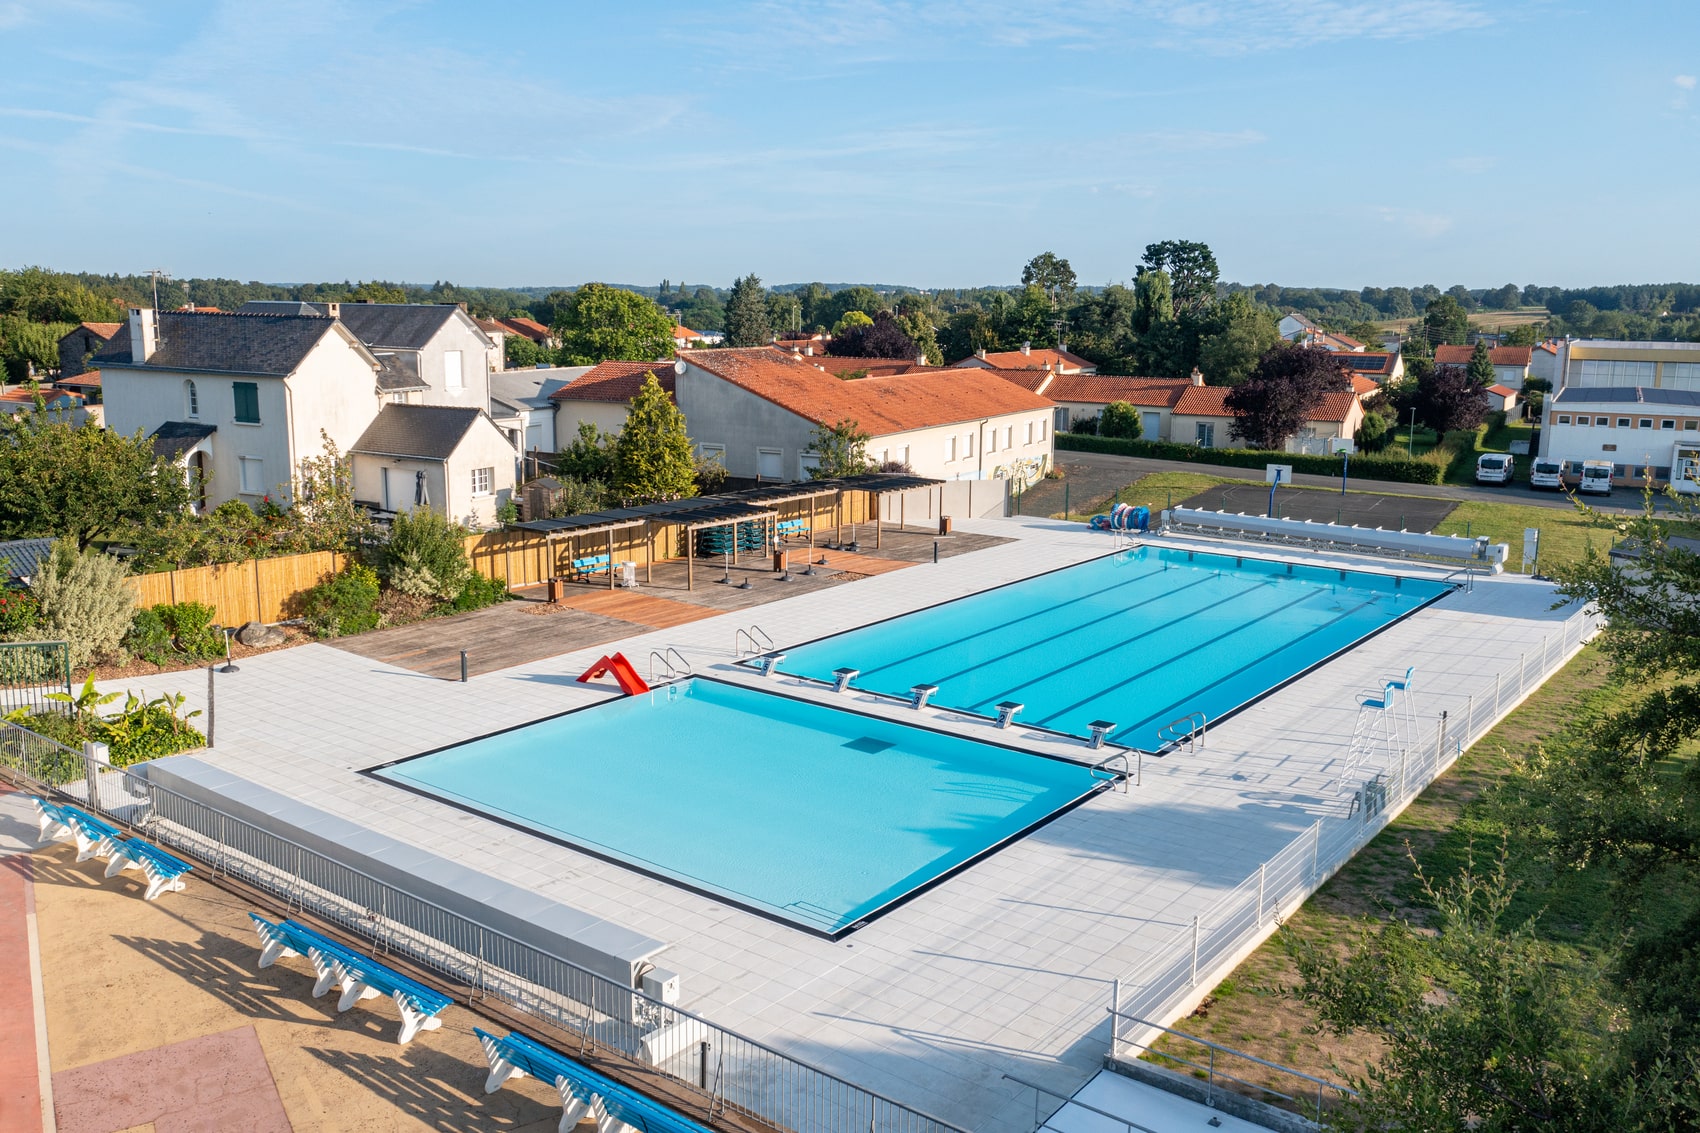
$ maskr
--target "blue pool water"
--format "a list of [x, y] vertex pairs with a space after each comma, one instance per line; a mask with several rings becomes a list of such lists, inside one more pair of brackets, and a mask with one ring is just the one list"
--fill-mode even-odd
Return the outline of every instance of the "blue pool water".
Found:
[[1165, 548], [1139, 547], [789, 649], [780, 671], [827, 681], [840, 666], [860, 669], [855, 687], [901, 696], [920, 683], [938, 685], [934, 703], [989, 716], [1006, 699], [1025, 704], [1018, 721], [1085, 737], [1094, 719], [1116, 722], [1115, 742], [1152, 751], [1162, 743], [1161, 730], [1177, 718], [1198, 710], [1214, 721], [1447, 591], [1442, 583]]
[[698, 677], [645, 694], [612, 701], [374, 769], [375, 775], [815, 931], [834, 935], [1071, 805], [1103, 784], [1085, 767]]

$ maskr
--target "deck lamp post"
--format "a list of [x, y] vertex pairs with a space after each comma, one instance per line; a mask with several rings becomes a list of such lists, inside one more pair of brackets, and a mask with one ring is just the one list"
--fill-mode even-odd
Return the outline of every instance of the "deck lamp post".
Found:
[[241, 671], [233, 662], [231, 654], [231, 642], [236, 630], [230, 627], [220, 626], [216, 627], [224, 636], [226, 658], [225, 663], [218, 671], [222, 673], [231, 674]]

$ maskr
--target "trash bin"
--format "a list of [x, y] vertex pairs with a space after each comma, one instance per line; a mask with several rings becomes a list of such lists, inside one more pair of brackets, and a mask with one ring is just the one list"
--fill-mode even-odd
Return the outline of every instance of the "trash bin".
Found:
[[638, 588], [638, 583], [636, 569], [637, 565], [635, 561], [622, 561], [617, 564], [619, 569], [618, 582], [620, 587], [630, 589]]
[[559, 577], [552, 577], [547, 580], [547, 603], [552, 604], [558, 604], [564, 599], [565, 581]]
[[781, 550], [774, 550], [772, 553], [772, 568], [775, 573], [784, 572], [787, 568], [786, 558], [788, 552]]
[[952, 528], [952, 517], [945, 515], [941, 515], [939, 522], [939, 535], [947, 535], [951, 534]]

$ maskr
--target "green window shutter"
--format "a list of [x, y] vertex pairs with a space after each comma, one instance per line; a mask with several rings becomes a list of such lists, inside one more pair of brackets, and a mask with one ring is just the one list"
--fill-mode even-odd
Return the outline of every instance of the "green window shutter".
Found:
[[234, 397], [235, 421], [241, 423], [260, 424], [260, 415], [257, 383], [248, 382], [233, 382]]

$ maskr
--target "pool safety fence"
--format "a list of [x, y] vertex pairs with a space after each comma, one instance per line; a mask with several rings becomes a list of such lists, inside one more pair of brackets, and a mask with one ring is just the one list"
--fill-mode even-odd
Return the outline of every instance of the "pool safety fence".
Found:
[[[968, 1133], [957, 1127], [634, 988], [627, 987], [361, 872], [243, 819], [149, 781], [144, 774], [118, 769], [13, 724], [0, 724], [0, 769], [26, 790], [55, 794], [139, 830], [144, 837], [275, 898], [289, 910], [312, 914], [366, 941], [375, 954], [404, 957], [466, 990], [467, 998], [499, 1000], [578, 1037], [577, 1054], [601, 1051], [630, 1059], [664, 1073], [681, 1094], [697, 1098], [696, 1119], [745, 1118], [775, 1129], [809, 1133]], [[469, 1066], [469, 1081], [484, 1070]]]
[[1474, 685], [1469, 694], [1421, 692], [1430, 722], [1402, 751], [1389, 756], [1390, 765], [1361, 785], [1331, 816], [1320, 818], [1235, 887], [1150, 952], [1145, 964], [1113, 982], [1109, 1057], [1112, 1062], [1138, 1057], [1129, 1050], [1148, 1046], [1159, 1033], [1144, 1020], [1173, 1021], [1185, 1015], [1213, 987], [1434, 781], [1468, 748], [1559, 669], [1596, 633], [1604, 621], [1591, 607], [1581, 607], [1541, 639], [1540, 646], [1520, 654], [1517, 663]]
[[71, 694], [71, 673], [68, 642], [61, 641], [0, 643], [0, 714], [21, 710], [32, 712], [71, 710], [68, 702], [48, 699], [48, 694]]

